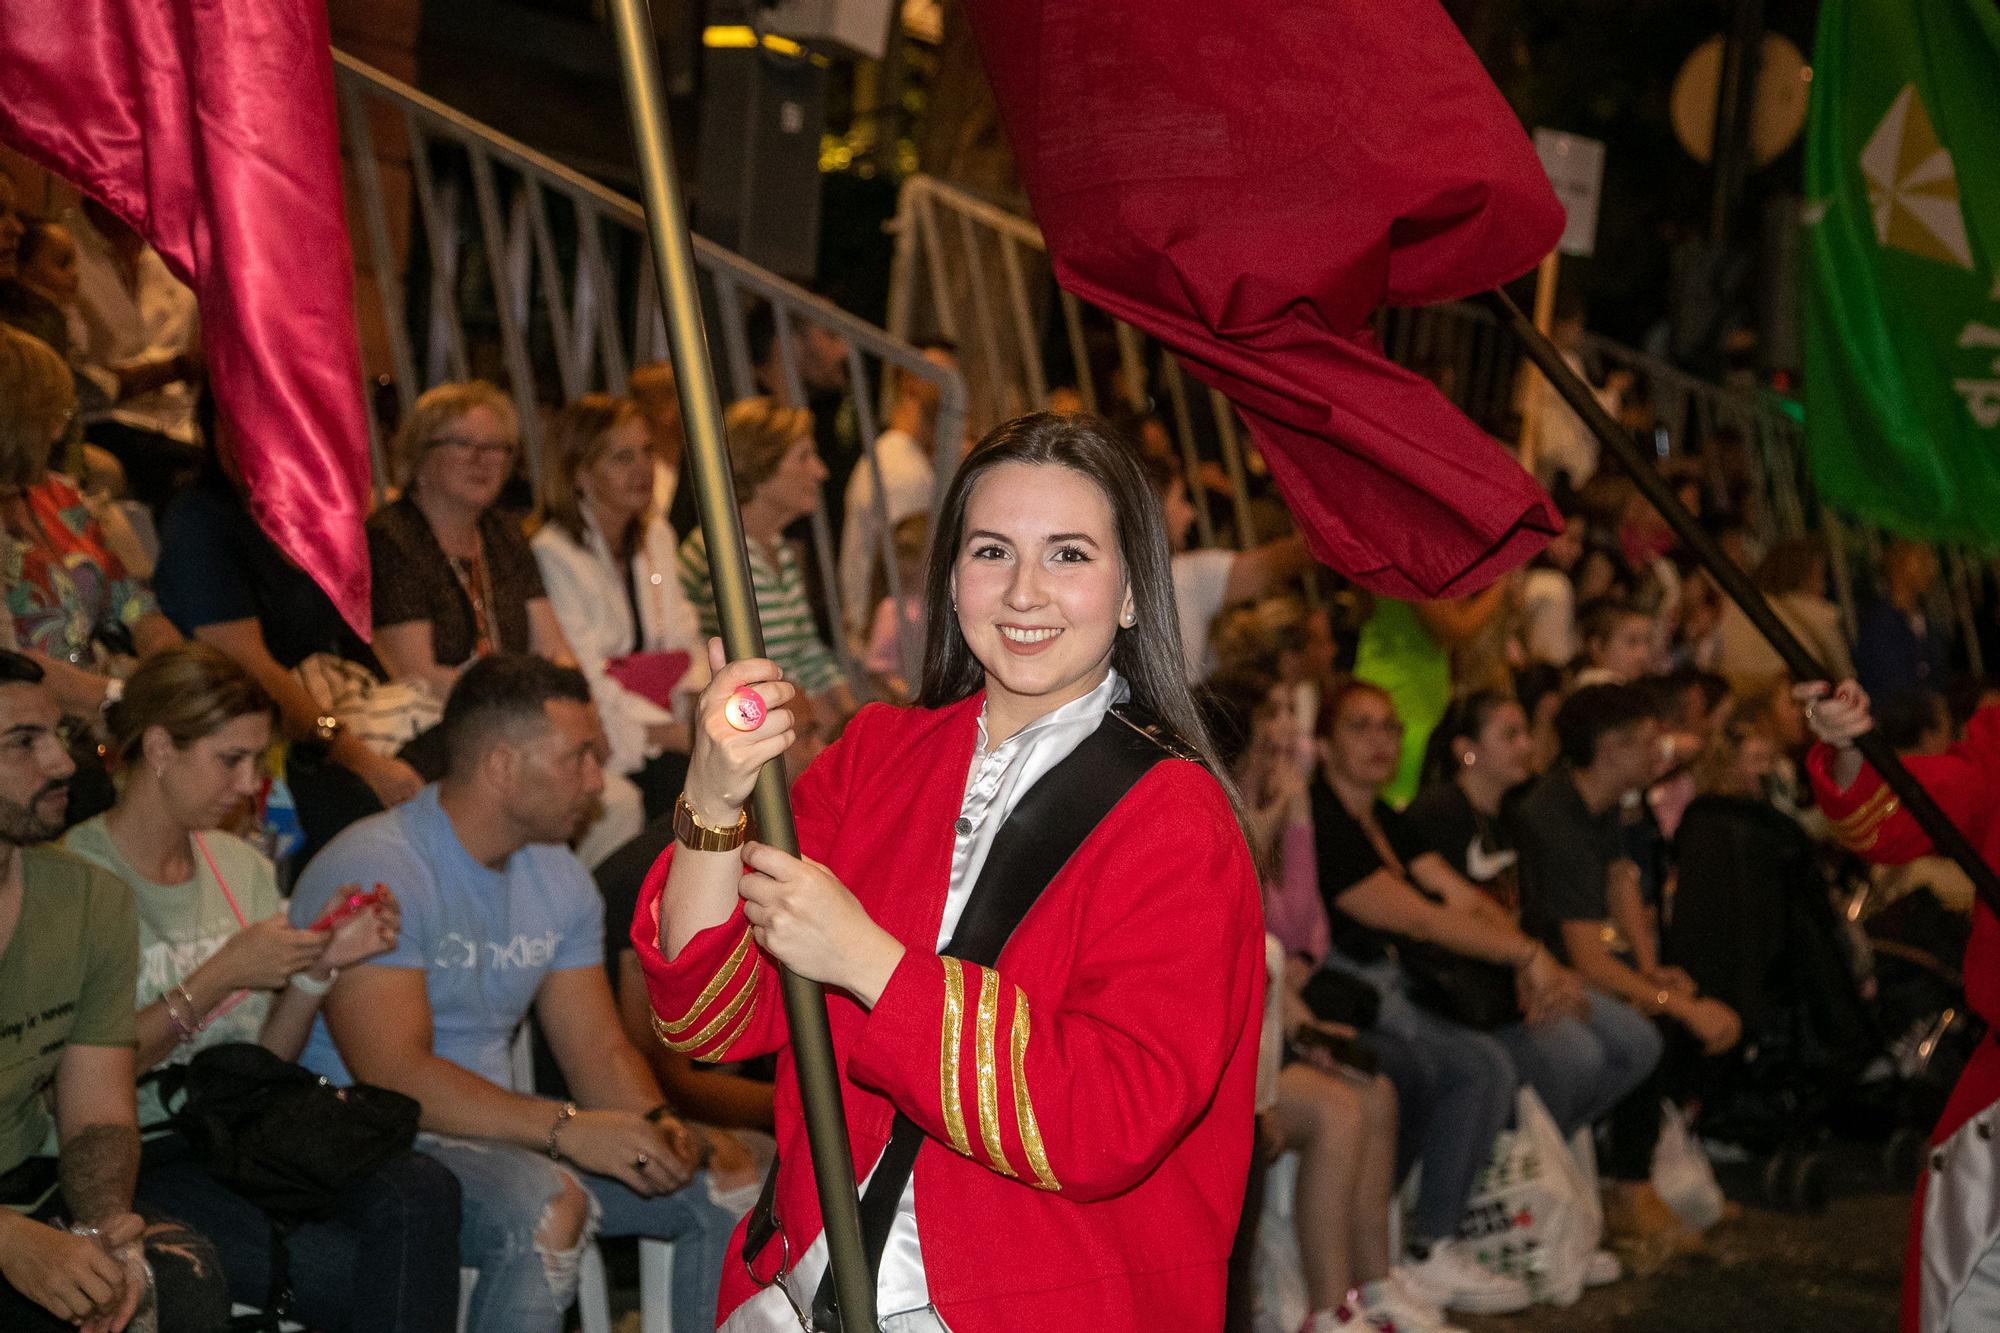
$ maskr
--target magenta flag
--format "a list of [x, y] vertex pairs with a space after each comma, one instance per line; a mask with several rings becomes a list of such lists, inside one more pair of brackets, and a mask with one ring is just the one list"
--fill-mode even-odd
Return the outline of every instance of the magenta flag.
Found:
[[1505, 449], [1466, 419], [1428, 382], [1388, 361], [1374, 344], [1368, 323], [1380, 306], [1453, 300], [1520, 276], [1556, 244], [1564, 216], [1523, 129], [1436, 0], [1094, 0], [968, 0], [968, 10], [1028, 194], [1063, 286], [1154, 336], [1237, 405], [1316, 556], [1374, 590], [1411, 599], [1474, 591], [1537, 551], [1559, 523], [1551, 503]]
[[257, 520], [282, 550], [320, 584], [356, 631], [369, 636], [369, 570], [363, 530], [370, 494], [370, 471], [349, 244], [343, 212], [327, 12], [318, 0], [0, 0], [0, 139], [88, 191], [131, 223], [199, 297], [209, 377]]

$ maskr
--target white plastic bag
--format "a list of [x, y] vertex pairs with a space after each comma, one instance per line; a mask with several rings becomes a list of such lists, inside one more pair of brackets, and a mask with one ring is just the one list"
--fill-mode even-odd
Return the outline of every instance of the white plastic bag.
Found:
[[1305, 1284], [1293, 1216], [1299, 1160], [1296, 1152], [1286, 1152], [1267, 1170], [1263, 1208], [1257, 1235], [1255, 1266], [1257, 1296], [1256, 1333], [1295, 1333], [1312, 1313]]
[[1521, 1279], [1539, 1302], [1563, 1306], [1574, 1304], [1583, 1290], [1590, 1255], [1597, 1247], [1601, 1232], [1601, 1209], [1595, 1197], [1595, 1172], [1573, 1157], [1543, 1104], [1530, 1088], [1518, 1092], [1515, 1128], [1498, 1135], [1491, 1160], [1479, 1177], [1458, 1233], [1484, 1268]]
[[1651, 1182], [1657, 1194], [1691, 1230], [1700, 1233], [1722, 1219], [1725, 1200], [1706, 1155], [1690, 1130], [1685, 1114], [1670, 1101], [1662, 1101], [1662, 1127], [1651, 1162]]

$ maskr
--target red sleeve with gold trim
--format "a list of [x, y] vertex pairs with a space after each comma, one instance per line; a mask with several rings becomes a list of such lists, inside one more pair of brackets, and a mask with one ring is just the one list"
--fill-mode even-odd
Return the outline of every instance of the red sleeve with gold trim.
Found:
[[1261, 1010], [1264, 979], [1262, 925], [1254, 871], [1229, 805], [1210, 775], [1193, 764], [1171, 760], [1156, 767], [1109, 818], [1120, 824], [1114, 841], [1080, 850], [1076, 869], [1097, 868], [1071, 969], [1062, 988], [1032, 995], [1003, 971], [913, 949], [905, 955], [864, 1025], [848, 1066], [852, 1078], [885, 1094], [931, 1136], [999, 1174], [1080, 1200], [1109, 1197], [1144, 1179], [1210, 1103], [1232, 1053]]
[[740, 902], [727, 921], [697, 933], [673, 960], [667, 961], [658, 948], [657, 910], [674, 849], [670, 848], [650, 873], [640, 896], [631, 936], [645, 975], [652, 1008], [654, 1033], [667, 1048], [705, 1062], [749, 1059], [782, 1048], [788, 1038], [775, 962], [754, 942]]
[[[1832, 822], [1835, 837], [1848, 849], [1870, 861], [1898, 865], [1933, 851], [1931, 840], [1871, 765], [1864, 764], [1855, 782], [1844, 791], [1837, 789], [1830, 775], [1836, 752], [1821, 742], [1809, 752], [1806, 765], [1819, 806]], [[1982, 794], [2000, 774], [2000, 708], [1988, 707], [1973, 716], [1965, 740], [1943, 755], [1907, 757], [1903, 762], [1952, 820], [1977, 845], [1983, 846], [1992, 803]]]
[[[707, 1063], [748, 1059], [775, 1051], [789, 1041], [776, 964], [755, 942], [739, 901], [729, 920], [698, 933], [672, 962], [665, 959], [658, 945], [660, 901], [676, 849], [671, 843], [649, 873], [640, 894], [631, 934], [650, 991], [655, 1035], [670, 1049]], [[845, 804], [857, 734], [866, 729], [865, 708], [794, 784], [792, 802], [800, 846], [810, 855], [824, 850]]]

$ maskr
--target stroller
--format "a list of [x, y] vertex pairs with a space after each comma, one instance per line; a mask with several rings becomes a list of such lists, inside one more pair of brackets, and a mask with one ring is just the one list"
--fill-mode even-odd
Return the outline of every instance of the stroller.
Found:
[[1737, 1051], [1708, 1064], [1696, 1124], [1703, 1139], [1737, 1146], [1756, 1165], [1768, 1200], [1815, 1208], [1825, 1201], [1829, 1171], [1821, 1153], [1833, 1125], [1875, 1139], [1894, 1129], [1895, 1117], [1862, 1110], [1877, 1099], [1863, 1093], [1864, 1079], [1888, 1072], [1885, 1040], [1869, 1006], [1815, 847], [1795, 821], [1765, 802], [1707, 795], [1691, 803], [1675, 835], [1679, 885], [1662, 936], [1664, 959], [1688, 971], [1702, 992], [1729, 1004], [1742, 1018], [1743, 1032]]

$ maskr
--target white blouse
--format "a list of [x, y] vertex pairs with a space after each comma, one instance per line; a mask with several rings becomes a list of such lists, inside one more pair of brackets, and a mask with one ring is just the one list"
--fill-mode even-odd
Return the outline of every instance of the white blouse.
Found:
[[[552, 608], [590, 686], [611, 750], [610, 770], [630, 775], [662, 749], [647, 742], [647, 727], [676, 720], [689, 721], [689, 698], [708, 680], [709, 668], [695, 612], [680, 588], [675, 539], [661, 517], [649, 518], [627, 570], [613, 558], [609, 544], [586, 514], [586, 543], [580, 544], [556, 523], [544, 524], [530, 541]], [[676, 651], [688, 652], [691, 666], [676, 689], [676, 708], [673, 713], [615, 682], [606, 671], [606, 661], [634, 651]], [[628, 581], [637, 572], [639, 623], [635, 630]]]

